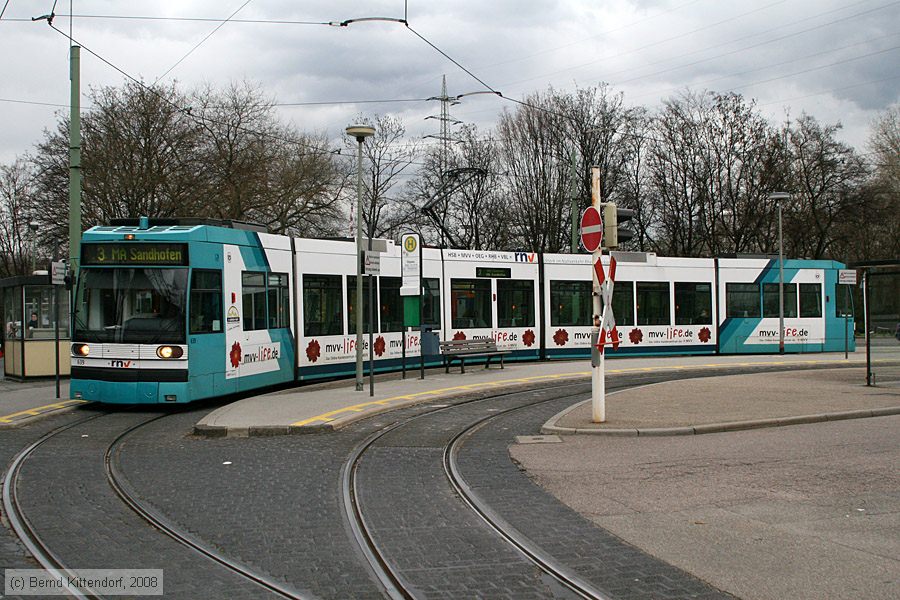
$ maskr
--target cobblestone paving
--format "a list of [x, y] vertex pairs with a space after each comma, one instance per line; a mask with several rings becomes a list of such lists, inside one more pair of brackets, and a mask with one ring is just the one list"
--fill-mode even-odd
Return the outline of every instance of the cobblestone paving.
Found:
[[148, 416], [137, 413], [128, 412], [108, 415], [70, 429], [47, 441], [31, 455], [20, 471], [19, 496], [28, 517], [38, 534], [66, 565], [72, 568], [159, 568], [164, 570], [164, 586], [167, 598], [265, 598], [274, 596], [267, 591], [184, 547], [147, 525], [116, 497], [105, 479], [104, 456], [106, 447], [119, 432]]
[[[3, 471], [2, 480], [11, 461], [17, 453], [50, 431], [61, 426], [83, 417], [81, 411], [76, 411], [53, 416], [22, 427], [14, 428], [7, 428], [0, 430], [0, 463]], [[0, 590], [5, 589], [5, 581], [4, 570], [8, 568], [39, 568], [38, 563], [33, 560], [10, 527], [7, 517], [0, 502], [0, 520], [3, 526], [0, 530]]]
[[345, 524], [340, 499], [340, 468], [354, 445], [368, 432], [238, 439], [205, 439], [186, 435], [202, 413], [190, 412], [150, 424], [131, 434], [125, 441], [120, 453], [122, 471], [139, 496], [178, 525], [237, 560], [315, 597], [341, 599], [383, 598], [378, 585], [372, 578]]
[[[580, 516], [530, 481], [510, 460], [508, 450], [516, 435], [537, 435], [541, 424], [562, 408], [567, 402], [551, 402], [498, 417], [469, 437], [459, 454], [458, 463], [464, 479], [481, 497], [509, 523], [535, 542], [545, 551], [574, 570], [612, 598], [623, 600], [657, 598], [725, 599], [733, 597], [711, 587], [687, 573], [644, 553]], [[586, 385], [583, 392], [590, 395], [590, 386]]]
[[[140, 498], [175, 524], [233, 558], [314, 598], [383, 598], [383, 594], [351, 536], [341, 504], [340, 469], [355, 446], [374, 431], [403, 418], [432, 410], [425, 404], [366, 419], [337, 433], [240, 439], [195, 438], [188, 433], [207, 408], [199, 407], [149, 424], [128, 436], [119, 455], [121, 470]], [[388, 434], [365, 459], [360, 469], [361, 501], [379, 540], [422, 597], [499, 597], [522, 598], [566, 597], [567, 592], [504, 544], [452, 493], [441, 468], [441, 447], [463, 425], [511, 405], [564, 393], [561, 385], [549, 390], [526, 392], [437, 413]], [[135, 413], [121, 412], [71, 430], [41, 448], [22, 471], [22, 492], [51, 545], [66, 557], [78, 557], [78, 566], [165, 567], [167, 598], [262, 598], [266, 592], [185, 549], [146, 525], [117, 499], [105, 481], [102, 458], [113, 431], [120, 432]], [[719, 598], [724, 596], [687, 575], [636, 550], [570, 511], [534, 484], [510, 461], [507, 450], [515, 435], [535, 434], [543, 421], [572, 401], [567, 399], [498, 419], [469, 440], [459, 460], [468, 482], [515, 527], [615, 598]], [[0, 438], [0, 451], [7, 460], [29, 442], [74, 414], [58, 416]], [[0, 558], [12, 565], [32, 566], [8, 534], [0, 539]]]

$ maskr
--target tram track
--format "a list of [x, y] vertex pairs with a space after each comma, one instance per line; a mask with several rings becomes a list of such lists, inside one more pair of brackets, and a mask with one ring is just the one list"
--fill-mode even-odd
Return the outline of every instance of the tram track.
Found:
[[[456, 464], [455, 453], [470, 433], [490, 420], [512, 412], [552, 402], [560, 402], [585, 395], [581, 392], [531, 402], [495, 412], [467, 426], [452, 437], [442, 450], [444, 470], [448, 482], [459, 499], [470, 509], [501, 539], [575, 597], [597, 600], [609, 600], [597, 588], [546, 553], [490, 509], [467, 485]], [[397, 569], [378, 542], [377, 537], [366, 517], [358, 488], [357, 470], [365, 453], [381, 439], [393, 432], [416, 421], [465, 406], [501, 400], [499, 399], [529, 394], [521, 390], [461, 401], [448, 406], [442, 406], [397, 422], [369, 436], [356, 446], [342, 469], [342, 493], [345, 511], [352, 532], [369, 565], [388, 596], [393, 599], [409, 599], [425, 595]], [[584, 388], [585, 382], [558, 385], [553, 389]], [[624, 385], [614, 391], [622, 391], [636, 386]]]
[[[55, 576], [71, 573], [63, 561], [40, 536], [26, 514], [18, 495], [18, 480], [21, 469], [28, 457], [40, 446], [57, 435], [75, 427], [98, 418], [103, 415], [92, 415], [54, 429], [26, 447], [15, 455], [8, 468], [3, 481], [2, 499], [4, 512], [13, 531], [28, 551], [41, 567]], [[61, 577], [67, 592], [77, 598], [100, 598], [92, 592], [85, 592], [68, 584], [67, 578]]]
[[240, 576], [281, 597], [296, 600], [303, 600], [307, 597], [244, 564], [229, 557], [177, 526], [161, 512], [141, 502], [123, 475], [118, 462], [118, 451], [126, 437], [141, 428], [169, 415], [161, 415], [132, 426], [121, 433], [109, 444], [104, 457], [107, 481], [118, 497], [133, 511], [147, 523], [180, 544]]
[[[141, 428], [176, 413], [164, 413], [130, 424], [120, 431], [112, 433], [113, 437], [102, 453], [104, 483], [129, 513], [137, 515], [143, 523], [189, 550], [208, 564], [212, 562], [260, 590], [265, 596], [303, 600], [309, 597], [278, 582], [244, 564], [230, 558], [179, 527], [157, 510], [143, 503], [125, 478], [118, 464], [118, 453], [127, 437]], [[38, 532], [43, 522], [29, 517], [26, 502], [20, 496], [20, 476], [29, 459], [35, 455], [37, 450], [52, 440], [80, 426], [97, 423], [99, 419], [126, 416], [130, 411], [95, 414], [54, 429], [21, 450], [13, 458], [3, 480], [2, 498], [4, 511], [15, 534], [41, 567], [56, 577], [60, 575], [69, 576], [77, 569]], [[68, 595], [81, 599], [104, 598], [94, 590], [79, 588], [68, 584], [67, 577], [61, 577]], [[84, 439], [91, 436], [83, 433]], [[171, 569], [168, 576], [172, 577]]]

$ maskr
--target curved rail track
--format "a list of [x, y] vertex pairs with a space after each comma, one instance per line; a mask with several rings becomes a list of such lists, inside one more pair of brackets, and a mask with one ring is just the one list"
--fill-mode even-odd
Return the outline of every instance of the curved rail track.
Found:
[[[531, 402], [497, 411], [470, 424], [452, 438], [443, 448], [443, 461], [446, 475], [451, 486], [462, 501], [480, 517], [502, 539], [541, 570], [578, 597], [599, 600], [607, 600], [605, 596], [592, 585], [542, 550], [488, 507], [469, 487], [460, 474], [455, 458], [459, 448], [468, 436], [492, 419], [520, 410], [577, 396], [584, 396], [583, 392]], [[371, 435], [356, 446], [342, 469], [342, 494], [345, 512], [355, 538], [375, 575], [381, 583], [386, 594], [393, 599], [408, 599], [417, 597], [417, 591], [391, 563], [378, 544], [365, 516], [358, 493], [356, 473], [363, 455], [381, 438], [401, 427], [420, 419], [467, 405], [498, 400], [500, 398], [526, 393], [521, 390], [462, 401], [449, 406], [442, 406], [397, 422]], [[557, 385], [557, 389], [586, 386], [582, 383]]]
[[[158, 511], [142, 503], [123, 476], [118, 464], [118, 452], [126, 436], [141, 428], [170, 414], [155, 416], [130, 426], [118, 434], [107, 447], [103, 457], [108, 484], [122, 502], [147, 523], [173, 540], [258, 586], [283, 598], [302, 600], [307, 597], [284, 585], [219, 552], [174, 524]], [[41, 538], [28, 518], [17, 493], [17, 483], [21, 468], [38, 447], [58, 435], [75, 427], [104, 416], [100, 414], [78, 420], [53, 430], [19, 452], [12, 461], [4, 479], [2, 493], [4, 510], [15, 533], [41, 566], [54, 574], [72, 572]], [[101, 598], [96, 592], [68, 586], [66, 592], [77, 598]]]
[[[60, 573], [68, 573], [68, 570], [61, 560], [40, 537], [26, 515], [17, 495], [17, 481], [22, 466], [30, 455], [40, 446], [57, 435], [84, 423], [98, 418], [103, 415], [92, 415], [52, 430], [16, 454], [10, 464], [3, 482], [2, 498], [4, 511], [14, 532], [41, 567], [58, 577]], [[68, 584], [67, 578], [61, 577], [67, 592], [77, 598], [94, 598], [99, 596], [90, 592], [85, 592]]]
[[305, 596], [263, 574], [253, 571], [250, 567], [223, 554], [177, 526], [155, 509], [142, 503], [122, 475], [118, 462], [118, 451], [123, 440], [131, 433], [167, 415], [160, 415], [130, 427], [121, 433], [109, 444], [104, 457], [107, 480], [111, 488], [124, 503], [146, 522], [172, 539], [235, 573], [284, 598], [303, 600]]

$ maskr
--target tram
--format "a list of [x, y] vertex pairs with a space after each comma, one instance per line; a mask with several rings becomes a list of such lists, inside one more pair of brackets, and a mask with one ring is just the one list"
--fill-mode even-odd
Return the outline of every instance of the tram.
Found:
[[[418, 362], [422, 346], [419, 328], [404, 333], [400, 247], [390, 242], [381, 259], [381, 275], [365, 278], [364, 306], [356, 307], [356, 243], [351, 240], [302, 239], [270, 234], [261, 227], [234, 221], [143, 219], [90, 228], [83, 236], [81, 265], [73, 311], [70, 397], [109, 403], [181, 403], [287, 383], [348, 376], [355, 373], [356, 311], [362, 307], [366, 334], [373, 327], [374, 344], [362, 346], [366, 360], [372, 351], [376, 371], [400, 370], [403, 356]], [[590, 350], [592, 295], [590, 255], [423, 248], [422, 256], [423, 330], [445, 339], [492, 339], [515, 360], [588, 357]], [[778, 261], [765, 258], [670, 258], [648, 253], [616, 253], [618, 267], [612, 303], [621, 344], [609, 357], [633, 355], [767, 353], [780, 351]], [[847, 324], [837, 305], [837, 273], [844, 265], [831, 261], [787, 260], [784, 265], [785, 352], [843, 351]], [[375, 323], [368, 323], [368, 282], [374, 283]], [[426, 364], [440, 364], [440, 356], [426, 356]]]

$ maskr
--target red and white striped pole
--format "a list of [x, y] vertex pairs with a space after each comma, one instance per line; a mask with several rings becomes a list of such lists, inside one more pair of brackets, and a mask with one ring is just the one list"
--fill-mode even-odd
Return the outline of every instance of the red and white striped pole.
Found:
[[[596, 364], [592, 364], [592, 421], [596, 423], [605, 422], [605, 372], [603, 347], [604, 337], [603, 333], [601, 289], [603, 270], [601, 262], [602, 252], [602, 243], [593, 252], [592, 259], [593, 299], [593, 313], [594, 319], [592, 331], [592, 340], [597, 340], [599, 352], [599, 359]], [[592, 167], [591, 176], [592, 206], [602, 215], [601, 205], [600, 174], [599, 167]]]

